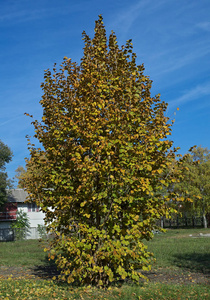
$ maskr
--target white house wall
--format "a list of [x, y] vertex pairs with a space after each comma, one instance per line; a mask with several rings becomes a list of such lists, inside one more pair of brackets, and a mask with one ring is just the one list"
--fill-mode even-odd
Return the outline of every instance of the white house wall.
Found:
[[29, 218], [30, 223], [30, 227], [38, 227], [38, 224], [43, 225], [44, 225], [44, 213], [40, 212], [28, 212], [27, 214]]
[[45, 214], [43, 212], [39, 211], [31, 212], [33, 211], [28, 211], [28, 207], [27, 203], [18, 203], [18, 211], [21, 211], [26, 212], [29, 219], [30, 225], [30, 227], [38, 227], [39, 223], [40, 225], [44, 225], [44, 220]]
[[18, 203], [17, 208], [18, 211], [22, 211], [28, 213], [28, 207], [26, 203]]

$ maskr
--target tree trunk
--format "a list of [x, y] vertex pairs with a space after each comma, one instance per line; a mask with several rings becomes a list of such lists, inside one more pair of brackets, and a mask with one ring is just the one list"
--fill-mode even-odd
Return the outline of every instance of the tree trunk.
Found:
[[207, 228], [207, 221], [206, 216], [207, 215], [203, 214], [203, 227], [206, 228]]
[[161, 228], [164, 228], [164, 220], [162, 216], [161, 219]]
[[206, 228], [207, 228], [207, 220], [205, 211], [205, 207], [203, 204], [203, 227]]

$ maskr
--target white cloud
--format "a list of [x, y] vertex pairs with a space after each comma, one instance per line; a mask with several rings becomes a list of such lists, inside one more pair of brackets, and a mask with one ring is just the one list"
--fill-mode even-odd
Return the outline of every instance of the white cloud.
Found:
[[158, 62], [156, 66], [156, 70], [158, 73], [158, 75], [161, 75], [165, 73], [169, 73], [176, 70], [180, 69], [193, 62], [198, 60], [198, 58], [201, 58], [210, 53], [210, 45], [204, 42], [203, 44], [197, 45], [197, 47], [193, 49], [191, 49], [191, 52], [186, 49], [182, 49], [180, 46], [178, 50], [176, 48], [172, 50], [164, 53], [161, 59], [161, 55], [160, 53], [159, 60], [155, 60]]
[[134, 4], [133, 4], [129, 7], [124, 7], [124, 9], [120, 11], [120, 12], [111, 25], [112, 28], [120, 27], [121, 32], [125, 35], [130, 29], [135, 21], [140, 15], [144, 16], [145, 14], [157, 9], [157, 8], [166, 2], [166, 0], [160, 0], [157, 2], [152, 1], [154, 0], [141, 0]]
[[12, 122], [18, 119], [21, 119], [23, 116], [23, 114], [20, 115], [16, 117], [12, 118], [11, 118], [5, 121], [0, 123], [0, 127]]
[[180, 105], [182, 105], [189, 102], [193, 101], [197, 99], [201, 99], [203, 96], [210, 95], [210, 82], [208, 82], [202, 85], [198, 85], [194, 88], [185, 92], [182, 96], [169, 102], [169, 107], [171, 108]]
[[46, 9], [34, 10], [29, 10], [21, 9], [23, 10], [16, 11], [16, 10], [5, 13], [2, 13], [0, 17], [0, 22], [6, 24], [9, 22], [10, 26], [14, 21], [14, 23], [25, 22], [42, 18], [43, 16], [47, 15], [48, 11]]
[[200, 22], [202, 23], [198, 23], [197, 26], [198, 27], [204, 30], [205, 31], [206, 31], [210, 32], [210, 22]]

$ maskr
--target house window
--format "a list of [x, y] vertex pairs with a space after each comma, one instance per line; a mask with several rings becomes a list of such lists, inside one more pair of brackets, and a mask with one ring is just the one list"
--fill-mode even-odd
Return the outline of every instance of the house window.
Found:
[[39, 209], [36, 204], [37, 203], [28, 203], [28, 212], [38, 212], [39, 210]]

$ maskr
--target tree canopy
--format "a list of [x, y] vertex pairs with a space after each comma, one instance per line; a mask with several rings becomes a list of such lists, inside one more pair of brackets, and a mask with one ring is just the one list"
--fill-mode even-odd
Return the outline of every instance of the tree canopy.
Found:
[[15, 171], [16, 173], [15, 178], [18, 179], [18, 183], [17, 187], [20, 188], [24, 188], [24, 179], [26, 175], [27, 170], [22, 166], [18, 166], [18, 167]]
[[83, 31], [84, 50], [80, 65], [75, 63], [69, 58], [65, 57], [58, 71], [54, 65], [53, 72], [46, 69], [42, 85], [43, 95], [40, 103], [43, 109], [43, 116], [41, 122], [36, 120], [32, 122], [35, 129], [35, 136], [41, 144], [41, 148], [29, 143], [30, 158], [27, 162], [27, 168], [34, 171], [24, 181], [31, 200], [35, 200], [46, 214], [48, 229], [54, 233], [54, 239], [50, 246], [50, 258], [55, 259], [63, 274], [62, 278], [70, 282], [77, 281], [104, 285], [114, 280], [129, 278], [137, 282], [142, 275], [138, 269], [149, 270], [152, 254], [146, 250], [143, 240], [152, 238], [156, 220], [170, 211], [166, 203], [174, 197], [172, 192], [165, 195], [161, 192], [166, 185], [177, 180], [177, 173], [172, 166], [177, 150], [171, 148], [173, 143], [167, 138], [171, 133], [171, 121], [164, 115], [168, 105], [157, 95], [153, 98], [150, 93], [152, 81], [144, 74], [144, 65], [137, 65], [131, 40], [127, 41], [126, 46], [119, 47], [114, 32], [107, 38], [102, 16], [95, 22], [95, 32], [93, 40]]
[[7, 198], [6, 193], [6, 188], [8, 187], [9, 183], [7, 172], [5, 172], [6, 166], [6, 164], [10, 162], [12, 158], [12, 152], [8, 146], [6, 145], [0, 140], [0, 207], [4, 204]]
[[192, 202], [182, 202], [182, 210], [189, 213], [193, 215], [202, 215], [204, 227], [207, 227], [207, 221], [206, 216], [210, 211], [210, 150], [207, 148], [200, 147], [194, 147], [191, 149], [184, 162], [182, 170], [182, 179], [175, 187], [176, 191], [182, 195], [185, 199], [188, 198]]

